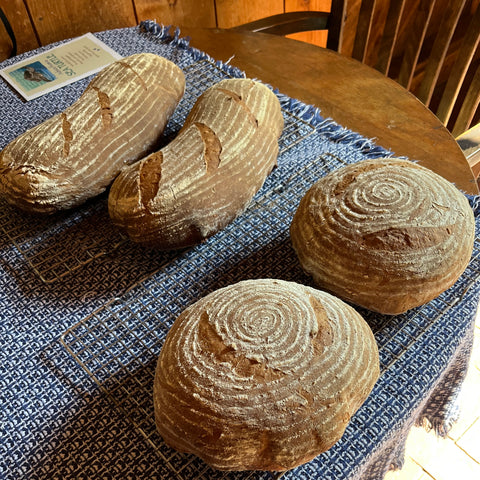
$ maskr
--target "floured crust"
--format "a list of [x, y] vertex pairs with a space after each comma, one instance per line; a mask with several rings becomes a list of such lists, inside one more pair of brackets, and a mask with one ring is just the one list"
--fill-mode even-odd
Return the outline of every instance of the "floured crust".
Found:
[[290, 230], [292, 244], [305, 271], [312, 275], [318, 286], [356, 304], [384, 314], [398, 314], [430, 301], [452, 285], [464, 271], [472, 254], [475, 231], [473, 213], [464, 195], [449, 182], [433, 172], [414, 163], [397, 159], [389, 158], [363, 161], [340, 169], [319, 180], [304, 196], [293, 219]]
[[173, 63], [162, 57], [147, 52], [127, 57], [113, 63], [101, 71], [90, 83], [80, 98], [63, 112], [32, 128], [12, 141], [0, 154], [0, 191], [9, 202], [27, 211], [49, 213], [77, 206], [86, 200], [103, 192], [124, 166], [142, 158], [158, 145], [159, 138], [168, 120], [184, 92], [185, 82], [183, 72]]
[[218, 470], [288, 470], [308, 461], [329, 448], [340, 439], [351, 417], [366, 399], [379, 375], [378, 347], [368, 325], [356, 311], [332, 295], [291, 282], [266, 279], [245, 281], [213, 292], [185, 310], [175, 322], [168, 334], [158, 360], [154, 386], [154, 403], [157, 428], [167, 444], [180, 451], [195, 454]]
[[283, 128], [283, 119], [278, 99], [266, 86], [248, 79], [229, 79], [220, 82], [209, 89], [197, 100], [177, 138], [164, 148], [123, 171], [112, 186], [109, 197], [109, 212], [113, 222], [135, 242], [161, 249], [174, 249], [196, 244], [216, 233], [242, 212], [276, 164], [278, 152], [278, 139]]

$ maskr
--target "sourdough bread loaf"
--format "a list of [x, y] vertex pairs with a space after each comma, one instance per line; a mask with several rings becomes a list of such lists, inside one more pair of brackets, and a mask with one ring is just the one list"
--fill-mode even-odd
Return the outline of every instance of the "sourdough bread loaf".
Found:
[[290, 230], [292, 243], [303, 269], [312, 276], [319, 287], [353, 303], [384, 314], [398, 314], [430, 301], [454, 284], [466, 267], [472, 254], [475, 230], [473, 213], [465, 196], [452, 184], [433, 172], [412, 162], [391, 158], [364, 161], [339, 169], [319, 180], [302, 199], [292, 221]]
[[132, 241], [165, 250], [180, 248], [197, 244], [222, 229], [244, 210], [276, 164], [278, 152], [278, 140], [283, 127], [283, 118], [278, 100], [275, 94], [266, 86], [248, 79], [226, 79], [210, 88], [199, 97], [177, 137], [164, 148], [123, 171], [113, 184], [109, 196], [109, 212], [114, 224], [129, 235]]
[[332, 295], [296, 283], [270, 279], [244, 281], [213, 292], [189, 307], [177, 318], [167, 336], [158, 360], [154, 384], [154, 402], [156, 425], [165, 442], [179, 451], [195, 454], [215, 468], [223, 470], [287, 470], [306, 462], [328, 449], [340, 439], [351, 417], [366, 399], [379, 375], [379, 361], [377, 345], [369, 326], [354, 309]]
[[30, 129], [8, 144], [0, 154], [0, 191], [9, 202], [26, 211], [48, 213], [73, 207], [102, 192], [108, 187], [124, 166], [138, 160], [158, 147], [159, 138], [169, 118], [183, 94], [185, 83], [183, 72], [173, 63], [162, 57], [148, 53], [141, 53], [124, 58], [103, 69], [90, 83], [80, 98], [63, 112]]

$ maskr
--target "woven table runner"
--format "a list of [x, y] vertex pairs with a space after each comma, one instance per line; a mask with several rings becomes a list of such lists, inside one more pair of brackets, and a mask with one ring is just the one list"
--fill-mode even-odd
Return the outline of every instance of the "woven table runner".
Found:
[[[22, 214], [1, 201], [0, 223], [0, 479], [136, 479], [267, 479], [280, 477], [272, 472], [215, 472], [194, 456], [180, 454], [166, 447], [154, 429], [151, 393], [155, 362], [168, 329], [184, 307], [215, 289], [249, 278], [278, 278], [313, 285], [301, 269], [289, 241], [288, 227], [300, 199], [312, 183], [334, 169], [369, 158], [385, 157], [393, 153], [323, 117], [319, 110], [278, 92], [286, 124], [281, 138], [278, 165], [245, 212], [223, 231], [196, 247], [179, 252], [163, 253], [133, 245], [109, 223], [105, 194], [72, 211], [45, 218]], [[476, 217], [477, 238], [471, 262], [458, 282], [434, 301], [399, 316], [385, 316], [358, 309], [373, 329], [380, 351], [381, 376], [363, 407], [354, 415], [341, 441], [312, 461], [282, 475], [286, 479], [381, 479], [389, 467], [401, 467], [405, 437], [413, 424], [423, 424], [445, 435], [456, 414], [456, 399], [470, 353], [479, 291], [480, 211], [478, 198], [469, 198]], [[166, 128], [165, 143], [176, 135], [196, 98], [211, 85], [224, 78], [244, 76], [242, 72], [189, 46], [180, 33], [148, 21], [137, 27], [102, 32], [94, 35], [122, 55], [151, 51], [172, 60], [184, 70], [187, 82], [186, 94]], [[0, 83], [0, 148], [30, 127], [65, 109], [78, 98], [91, 78], [87, 78], [25, 104], [5, 83]], [[43, 48], [4, 62], [3, 66], [49, 48]]]

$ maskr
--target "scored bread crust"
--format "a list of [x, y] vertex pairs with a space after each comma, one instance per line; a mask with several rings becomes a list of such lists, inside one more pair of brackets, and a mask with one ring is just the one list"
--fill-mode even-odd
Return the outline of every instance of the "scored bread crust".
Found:
[[379, 361], [377, 345], [368, 324], [354, 309], [330, 294], [292, 282], [270, 279], [244, 281], [213, 292], [189, 307], [177, 318], [167, 336], [158, 360], [154, 384], [154, 402], [156, 425], [166, 444], [182, 452], [195, 454], [215, 468], [223, 470], [287, 470], [309, 461], [330, 447], [340, 439], [350, 419], [370, 393], [379, 375]]
[[475, 231], [474, 215], [466, 198], [454, 185], [435, 173], [412, 162], [393, 158], [367, 160], [344, 167], [320, 179], [303, 197], [295, 214], [290, 229], [291, 241], [304, 270], [311, 275], [319, 287], [353, 303], [384, 314], [399, 314], [432, 300], [453, 284], [466, 268], [472, 254]]
[[114, 224], [127, 233], [133, 242], [166, 250], [185, 247], [197, 244], [222, 229], [244, 210], [276, 164], [278, 152], [278, 139], [283, 128], [283, 118], [279, 102], [275, 94], [266, 86], [248, 79], [227, 79], [216, 84], [203, 93], [196, 102], [177, 137], [164, 148], [123, 171], [112, 185], [109, 196], [109, 212]]
[[155, 54], [141, 53], [121, 59], [104, 68], [89, 84], [79, 99], [67, 109], [25, 132], [8, 144], [0, 154], [0, 191], [9, 202], [26, 211], [49, 213], [74, 207], [103, 192], [110, 184], [124, 166], [142, 158], [158, 146], [159, 139], [169, 118], [183, 95], [185, 87], [185, 79], [182, 70], [172, 62]]

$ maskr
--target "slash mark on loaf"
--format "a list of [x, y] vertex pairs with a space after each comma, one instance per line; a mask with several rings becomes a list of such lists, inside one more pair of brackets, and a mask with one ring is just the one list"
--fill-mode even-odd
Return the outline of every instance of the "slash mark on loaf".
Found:
[[258, 121], [248, 106], [238, 94], [229, 90], [221, 88], [218, 88], [218, 92], [219, 91], [223, 93], [239, 104], [245, 111], [247, 115], [248, 120], [256, 127], [258, 127]]
[[71, 142], [73, 139], [73, 134], [71, 129], [71, 125], [67, 118], [66, 114], [63, 111], [61, 115], [62, 121], [62, 132], [64, 140], [63, 147], [63, 156], [66, 157], [69, 155], [70, 151], [70, 146]]
[[415, 227], [407, 226], [400, 228], [389, 228], [363, 235], [361, 244], [378, 250], [395, 251], [399, 251], [412, 249], [417, 250], [425, 249], [439, 245], [449, 236], [455, 231], [455, 224], [439, 227], [435, 226], [421, 227]]
[[98, 100], [100, 107], [100, 111], [102, 122], [103, 129], [107, 129], [111, 126], [113, 115], [112, 109], [111, 109], [109, 96], [104, 92], [103, 92], [97, 87], [92, 88], [97, 92]]
[[326, 311], [321, 302], [319, 302], [314, 296], [309, 296], [309, 300], [315, 316], [316, 324], [311, 333], [311, 341], [313, 348], [314, 355], [317, 356], [321, 354], [326, 346], [331, 346], [333, 343], [333, 331]]
[[145, 82], [142, 78], [135, 70], [132, 66], [125, 62], [123, 62], [119, 61], [118, 63], [125, 68], [130, 70], [130, 71], [134, 73], [142, 87], [145, 92], [146, 90], [147, 92], [148, 88]]
[[334, 196], [339, 196], [344, 194], [346, 189], [356, 180], [357, 176], [357, 172], [355, 172], [344, 176], [341, 181], [336, 185], [334, 190], [333, 193]]
[[161, 178], [161, 167], [163, 160], [163, 155], [161, 150], [150, 155], [143, 163], [140, 168], [140, 195], [141, 201], [145, 208], [147, 208], [150, 201], [154, 199], [158, 191]]
[[199, 132], [201, 136], [202, 140], [204, 144], [204, 158], [207, 176], [213, 174], [218, 168], [220, 164], [220, 154], [222, 150], [222, 147], [219, 139], [213, 130], [206, 125], [197, 121], [195, 125]]

